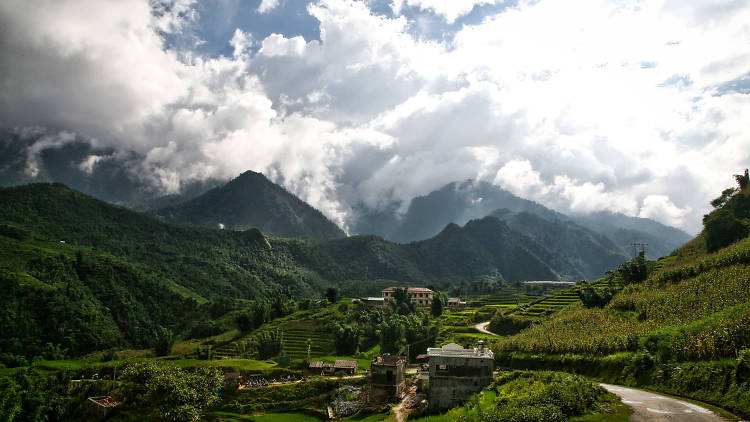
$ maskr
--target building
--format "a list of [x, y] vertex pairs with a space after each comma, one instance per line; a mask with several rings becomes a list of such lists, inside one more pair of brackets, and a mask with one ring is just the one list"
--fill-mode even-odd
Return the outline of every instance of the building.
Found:
[[387, 354], [374, 358], [371, 364], [371, 379], [370, 402], [386, 402], [391, 400], [403, 398], [406, 393], [406, 380], [405, 375], [406, 359], [402, 356], [394, 356]]
[[428, 348], [429, 366], [429, 385], [428, 400], [430, 408], [441, 409], [455, 406], [472, 394], [479, 391], [492, 382], [494, 367], [494, 357], [492, 351], [485, 348], [483, 342], [479, 341], [477, 347], [472, 349], [465, 349], [461, 346], [453, 343], [437, 348]]
[[358, 362], [355, 360], [348, 360], [336, 359], [334, 365], [334, 372], [340, 370], [345, 371], [348, 375], [353, 375], [356, 373], [358, 366]]
[[321, 361], [313, 361], [309, 363], [307, 371], [305, 371], [305, 375], [334, 375], [336, 371], [343, 371], [350, 375], [352, 375], [356, 373], [358, 366], [358, 362], [355, 360], [349, 360], [337, 359], [334, 363]]
[[466, 301], [461, 301], [461, 299], [457, 297], [453, 298], [449, 298], [448, 301], [448, 307], [451, 308], [457, 309], [466, 307], [467, 305]]
[[[434, 292], [430, 289], [419, 287], [408, 287], [407, 292], [410, 296], [412, 302], [422, 307], [429, 307], [432, 302]], [[382, 296], [385, 301], [393, 301], [395, 292], [400, 287], [388, 287], [382, 291]]]
[[362, 297], [358, 299], [357, 299], [359, 303], [361, 303], [369, 307], [384, 306], [384, 301], [386, 300], [382, 297]]

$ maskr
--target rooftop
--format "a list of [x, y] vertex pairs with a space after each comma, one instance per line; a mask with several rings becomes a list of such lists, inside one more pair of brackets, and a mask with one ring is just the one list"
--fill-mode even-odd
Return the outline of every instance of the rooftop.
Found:
[[[407, 290], [410, 293], [430, 293], [433, 291], [429, 289], [422, 287], [408, 287]], [[383, 289], [383, 292], [392, 292], [396, 290], [398, 288], [403, 288], [401, 287], [389, 287], [385, 289]]]
[[480, 348], [466, 349], [459, 345], [454, 343], [450, 343], [439, 348], [427, 348], [427, 356], [456, 357], [479, 358], [493, 358], [493, 352], [489, 349], [485, 347]]
[[357, 367], [358, 362], [355, 360], [345, 360], [337, 359], [334, 364], [335, 369], [356, 369]]

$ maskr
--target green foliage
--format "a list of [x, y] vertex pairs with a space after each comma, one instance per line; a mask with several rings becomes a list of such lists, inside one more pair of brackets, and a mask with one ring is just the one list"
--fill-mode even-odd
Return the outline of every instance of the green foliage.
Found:
[[733, 212], [727, 209], [718, 209], [704, 217], [703, 223], [705, 228], [706, 236], [706, 244], [709, 251], [712, 252], [748, 236], [748, 230], [741, 220], [737, 218]]
[[330, 287], [326, 289], [326, 298], [328, 299], [329, 303], [335, 303], [338, 301], [339, 295], [338, 289], [334, 287]]
[[174, 344], [174, 335], [170, 329], [160, 326], [156, 328], [154, 335], [154, 351], [157, 356], [164, 356], [169, 355]]
[[744, 174], [734, 175], [739, 187], [724, 190], [721, 196], [710, 202], [716, 209], [709, 214], [704, 216], [703, 222], [706, 245], [709, 252], [713, 252], [748, 236], [750, 232], [750, 191], [746, 190], [748, 183], [748, 170], [746, 169]]
[[642, 250], [636, 257], [624, 263], [619, 265], [615, 271], [615, 275], [619, 276], [623, 283], [626, 284], [640, 283], [648, 278], [649, 270]]
[[332, 332], [333, 332], [334, 346], [336, 353], [340, 355], [352, 355], [357, 352], [360, 339], [360, 331], [358, 327], [347, 324], [342, 324], [337, 322], [333, 322], [329, 325]]
[[590, 308], [595, 307], [602, 308], [610, 302], [617, 290], [609, 286], [599, 287], [595, 287], [587, 283], [578, 290], [578, 295], [585, 307]]
[[0, 420], [12, 422], [21, 410], [21, 399], [18, 385], [11, 379], [0, 377]]
[[164, 421], [187, 422], [198, 421], [203, 411], [219, 400], [215, 392], [223, 385], [222, 372], [217, 368], [201, 367], [185, 370], [172, 366], [145, 361], [131, 364], [122, 371], [122, 393], [127, 400], [128, 406], [151, 410], [155, 416]]
[[248, 388], [229, 394], [225, 401], [224, 409], [242, 413], [247, 413], [260, 410], [288, 411], [303, 408], [321, 402], [339, 386], [339, 382], [326, 378], [320, 378], [316, 377], [307, 382], [283, 385], [270, 388], [259, 387], [255, 388]]
[[493, 317], [489, 325], [489, 331], [499, 335], [507, 336], [516, 334], [522, 330], [530, 327], [536, 319], [513, 314], [505, 314], [498, 312]]
[[738, 384], [750, 384], [750, 349], [745, 348], [740, 352], [736, 361], [735, 368], [735, 382]]
[[479, 394], [472, 396], [465, 405], [454, 409], [444, 415], [424, 418], [425, 422], [450, 421], [467, 422], [471, 421], [488, 422], [510, 421], [517, 422], [561, 422], [575, 416], [596, 414], [601, 415], [610, 414], [617, 406], [618, 399], [612, 394], [583, 377], [566, 373], [545, 371], [511, 371], [501, 373], [495, 380], [492, 385]]
[[436, 318], [442, 316], [443, 310], [447, 304], [447, 297], [441, 292], [435, 291], [433, 297], [431, 304], [431, 312], [432, 316]]

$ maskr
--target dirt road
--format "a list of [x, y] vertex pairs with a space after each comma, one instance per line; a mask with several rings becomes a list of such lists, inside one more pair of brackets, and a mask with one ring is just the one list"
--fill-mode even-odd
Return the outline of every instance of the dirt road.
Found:
[[475, 325], [474, 328], [477, 330], [481, 333], [491, 335], [496, 335], [485, 328], [489, 325], [490, 321], [485, 321], [487, 322], [482, 322]]
[[614, 385], [599, 384], [604, 388], [620, 397], [622, 401], [633, 409], [633, 413], [630, 418], [630, 422], [656, 422], [669, 421], [692, 422], [728, 422], [725, 418], [718, 416], [712, 411], [697, 405], [677, 399], [671, 398], [648, 392]]

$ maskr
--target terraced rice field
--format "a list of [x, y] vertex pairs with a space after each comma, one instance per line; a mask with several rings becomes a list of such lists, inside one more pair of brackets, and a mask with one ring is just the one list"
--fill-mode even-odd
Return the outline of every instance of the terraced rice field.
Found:
[[[575, 303], [580, 302], [576, 287], [572, 287], [560, 291], [553, 295], [539, 299], [520, 309], [517, 314], [522, 316], [535, 317], [543, 316], [560, 310], [569, 305]], [[603, 287], [609, 285], [609, 282], [603, 278], [590, 283], [594, 287]]]
[[289, 321], [281, 324], [273, 324], [267, 325], [244, 337], [215, 349], [212, 355], [216, 358], [234, 358], [242, 356], [243, 352], [242, 344], [250, 341], [252, 337], [264, 331], [274, 331], [278, 330], [283, 336], [282, 343], [282, 351], [284, 355], [296, 359], [303, 359], [307, 358], [308, 348], [308, 339], [310, 347], [310, 357], [316, 357], [330, 355], [333, 351], [331, 334], [323, 331], [322, 328], [313, 322], [307, 321]]

